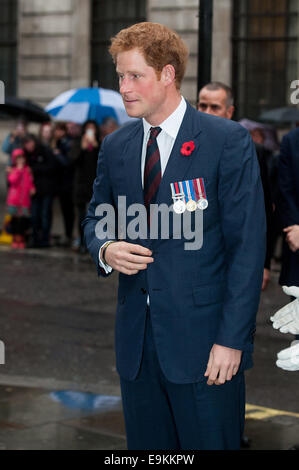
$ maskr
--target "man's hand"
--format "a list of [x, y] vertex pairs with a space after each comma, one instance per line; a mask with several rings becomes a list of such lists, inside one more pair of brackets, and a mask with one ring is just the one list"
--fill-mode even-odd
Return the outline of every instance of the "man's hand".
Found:
[[[285, 306], [276, 312], [274, 316], [270, 317], [270, 319], [273, 323], [273, 329], [279, 329], [280, 332], [285, 333], [299, 334], [299, 300], [297, 297], [295, 300], [289, 303]], [[282, 286], [283, 290], [286, 294], [290, 296], [299, 297], [299, 287], [295, 286]]]
[[106, 248], [105, 257], [105, 262], [115, 270], [128, 275], [137, 274], [139, 270], [143, 270], [147, 269], [148, 264], [153, 262], [154, 260], [151, 256], [152, 252], [148, 249], [140, 245], [134, 244], [129, 243], [121, 241], [112, 243]]
[[288, 244], [291, 251], [296, 252], [299, 248], [299, 225], [293, 225], [283, 229], [283, 231], [287, 234], [286, 237], [286, 241]]
[[299, 341], [297, 340], [296, 340], [292, 342], [290, 347], [285, 349], [281, 351], [277, 354], [277, 358], [276, 365], [281, 368], [285, 370], [292, 371], [299, 370]]
[[270, 270], [266, 268], [264, 268], [263, 279], [262, 287], [262, 291], [264, 291], [265, 290], [270, 279]]
[[214, 384], [219, 385], [224, 384], [226, 380], [231, 380], [232, 378], [238, 371], [241, 359], [242, 351], [226, 347], [220, 345], [214, 344], [211, 350], [207, 367], [206, 371], [204, 375], [208, 378], [207, 384], [210, 385]]

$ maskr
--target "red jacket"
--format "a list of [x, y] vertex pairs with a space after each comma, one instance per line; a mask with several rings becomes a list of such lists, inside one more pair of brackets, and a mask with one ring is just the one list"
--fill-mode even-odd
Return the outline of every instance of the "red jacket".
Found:
[[31, 205], [31, 190], [35, 188], [32, 173], [29, 167], [27, 165], [22, 169], [18, 168], [14, 168], [8, 176], [9, 186], [7, 198], [7, 205], [30, 209]]

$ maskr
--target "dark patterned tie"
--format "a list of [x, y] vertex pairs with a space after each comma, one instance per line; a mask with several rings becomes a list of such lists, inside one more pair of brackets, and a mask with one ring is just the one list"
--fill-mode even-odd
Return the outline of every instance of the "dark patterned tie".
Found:
[[162, 129], [159, 127], [151, 127], [150, 132], [150, 136], [147, 144], [147, 148], [145, 161], [144, 174], [144, 200], [148, 215], [148, 221], [149, 223], [150, 208], [150, 204], [154, 204], [155, 202], [161, 179], [161, 171], [160, 154], [156, 139]]

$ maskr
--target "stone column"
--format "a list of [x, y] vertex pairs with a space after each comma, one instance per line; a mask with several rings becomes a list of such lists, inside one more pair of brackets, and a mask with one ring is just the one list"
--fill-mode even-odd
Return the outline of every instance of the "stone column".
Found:
[[232, 0], [213, 0], [213, 25], [212, 48], [212, 66], [211, 75], [212, 81], [220, 81], [230, 86], [232, 85], [231, 81], [232, 79], [231, 75], [232, 67], [232, 44], [231, 40], [232, 30]]
[[184, 40], [188, 46], [190, 51], [189, 61], [185, 77], [182, 86], [182, 94], [190, 103], [195, 105], [197, 98], [197, 58], [198, 36], [198, 0], [148, 0], [147, 11], [147, 15], [148, 21], [159, 22], [175, 30]]

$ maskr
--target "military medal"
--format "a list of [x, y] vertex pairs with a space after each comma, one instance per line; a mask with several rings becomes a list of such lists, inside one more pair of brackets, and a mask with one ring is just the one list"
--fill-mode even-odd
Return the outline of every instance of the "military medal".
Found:
[[173, 209], [175, 213], [179, 214], [183, 213], [186, 209], [186, 205], [184, 199], [184, 193], [181, 192], [179, 186], [177, 182], [173, 183], [170, 183], [172, 194], [172, 198], [174, 202], [173, 205]]
[[195, 211], [197, 207], [197, 206], [196, 202], [192, 199], [191, 199], [187, 202], [186, 206], [187, 210], [191, 212]]
[[186, 205], [182, 199], [178, 199], [174, 202], [173, 207], [173, 209], [175, 213], [179, 214], [183, 213], [186, 209]]
[[201, 210], [205, 210], [208, 206], [208, 201], [206, 195], [205, 187], [203, 178], [198, 178], [189, 180], [172, 183], [170, 183], [172, 194], [172, 198], [174, 202], [173, 207], [174, 212], [179, 214], [183, 213], [186, 209], [191, 212], [195, 211], [198, 207]]
[[208, 207], [208, 203], [207, 199], [206, 199], [202, 197], [201, 197], [198, 202], [197, 205], [199, 209], [204, 210]]
[[187, 194], [187, 198], [188, 200], [186, 204], [186, 207], [188, 211], [192, 212], [196, 210], [197, 206], [193, 189], [192, 180], [188, 180], [183, 182], [183, 185]]
[[203, 178], [197, 178], [193, 180], [192, 179], [193, 186], [196, 194], [197, 206], [200, 210], [205, 210], [208, 206], [208, 201], [206, 195], [205, 187]]

